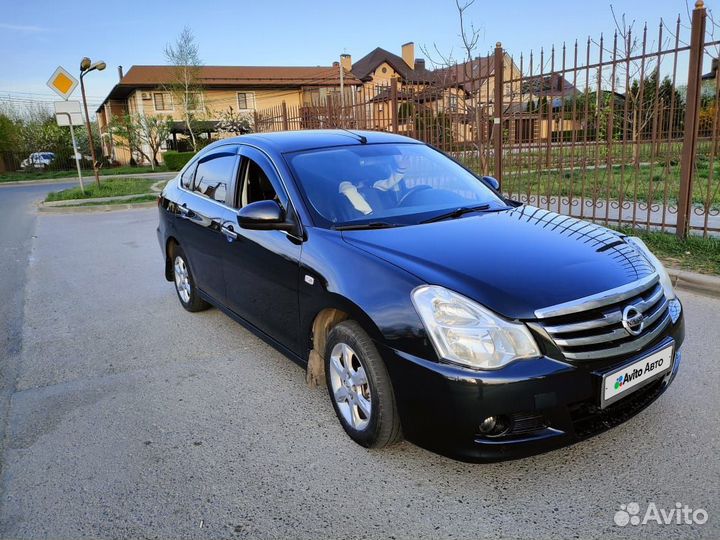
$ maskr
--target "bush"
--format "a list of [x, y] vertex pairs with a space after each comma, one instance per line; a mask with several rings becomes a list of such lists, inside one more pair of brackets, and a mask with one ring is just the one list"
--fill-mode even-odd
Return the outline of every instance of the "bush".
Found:
[[163, 159], [169, 171], [178, 171], [196, 154], [193, 152], [184, 152], [168, 151], [163, 154]]

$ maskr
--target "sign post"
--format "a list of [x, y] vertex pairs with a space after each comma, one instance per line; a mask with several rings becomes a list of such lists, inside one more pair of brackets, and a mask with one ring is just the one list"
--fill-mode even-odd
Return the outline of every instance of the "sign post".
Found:
[[82, 125], [83, 121], [79, 101], [60, 101], [54, 103], [56, 117], [56, 121], [59, 126], [69, 126], [70, 130], [76, 164], [81, 191], [84, 193], [84, 186], [83, 182], [80, 162], [81, 156], [78, 151], [77, 144], [74, 132], [73, 125]]
[[47, 82], [47, 86], [60, 96], [65, 101], [54, 102], [56, 121], [59, 126], [69, 126], [71, 134], [73, 149], [81, 190], [84, 194], [84, 187], [82, 177], [80, 161], [81, 158], [77, 148], [77, 144], [74, 132], [73, 125], [82, 125], [82, 117], [79, 101], [68, 101], [68, 99], [78, 84], [78, 80], [65, 69], [59, 66]]

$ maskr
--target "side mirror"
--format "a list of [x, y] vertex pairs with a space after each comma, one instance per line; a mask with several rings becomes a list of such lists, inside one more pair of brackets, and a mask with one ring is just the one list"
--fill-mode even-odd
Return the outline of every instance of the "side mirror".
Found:
[[293, 225], [285, 221], [285, 212], [275, 200], [263, 200], [251, 203], [242, 208], [238, 214], [238, 223], [241, 228], [256, 230], [288, 230], [292, 229]]
[[490, 176], [482, 176], [482, 181], [487, 185], [496, 191], [500, 191], [500, 185], [499, 181], [495, 178]]

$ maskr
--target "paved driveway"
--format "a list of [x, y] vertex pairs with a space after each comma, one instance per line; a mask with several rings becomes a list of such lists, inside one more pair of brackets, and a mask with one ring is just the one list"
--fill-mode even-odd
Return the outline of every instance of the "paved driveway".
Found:
[[[325, 390], [306, 387], [302, 370], [216, 310], [191, 315], [180, 308], [171, 284], [164, 281], [155, 232], [156, 210], [38, 216], [29, 250], [27, 280], [21, 324], [21, 351], [3, 360], [15, 363], [3, 457], [0, 490], [0, 537], [323, 538], [633, 537], [720, 537], [720, 440], [720, 377], [717, 370], [720, 301], [684, 293], [688, 333], [682, 369], [673, 386], [655, 405], [621, 427], [571, 448], [520, 461], [488, 465], [462, 464], [403, 443], [386, 451], [368, 451], [350, 442], [337, 422]], [[613, 517], [623, 503], [638, 502], [643, 513], [649, 501], [668, 511], [677, 502], [708, 511], [709, 519], [705, 525], [614, 525]]]

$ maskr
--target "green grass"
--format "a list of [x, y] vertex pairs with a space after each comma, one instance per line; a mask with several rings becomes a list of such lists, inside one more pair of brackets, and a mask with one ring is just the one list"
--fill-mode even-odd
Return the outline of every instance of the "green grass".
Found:
[[[680, 186], [680, 164], [668, 166], [664, 165], [642, 165], [637, 168], [631, 165], [606, 167], [596, 169], [550, 170], [523, 171], [519, 172], [507, 169], [503, 177], [503, 190], [508, 193], [547, 196], [566, 196], [619, 200], [663, 203], [666, 197], [668, 204], [676, 205]], [[712, 208], [720, 208], [720, 163], [711, 165], [709, 161], [697, 160], [697, 171], [693, 184], [692, 203], [699, 205], [707, 204]]]
[[[680, 156], [682, 149], [680, 142], [664, 143], [656, 146], [646, 143], [640, 145], [639, 168], [633, 165], [633, 145], [614, 141], [609, 147], [604, 143], [599, 145], [551, 146], [548, 151], [543, 146], [525, 147], [519, 145], [505, 148], [503, 156], [503, 188], [505, 192], [545, 196], [566, 196], [607, 199], [663, 203], [667, 195], [667, 204], [676, 205], [680, 186]], [[712, 141], [702, 140], [698, 146], [696, 165], [697, 169], [693, 183], [692, 202], [697, 205], [708, 205], [712, 208], [720, 208], [720, 157], [713, 158]], [[479, 160], [476, 155], [469, 154], [460, 158], [466, 166], [482, 173]], [[612, 165], [609, 169], [606, 164], [609, 157]], [[488, 164], [492, 168], [493, 163], [491, 156]]]
[[[66, 178], [77, 177], [77, 171], [73, 169], [65, 171], [17, 171], [0, 173], [0, 183], [5, 182], [29, 180], [59, 179]], [[149, 167], [136, 167], [126, 166], [104, 169], [100, 169], [99, 174], [105, 176], [128, 174], [141, 174], [155, 172], [166, 172], [169, 170], [163, 165], [156, 167], [154, 171]], [[92, 180], [94, 176], [93, 170], [82, 170], [83, 180], [87, 179]]]
[[121, 178], [104, 180], [100, 183], [99, 187], [92, 181], [86, 182], [84, 194], [81, 190], [79, 186], [64, 190], [49, 193], [46, 198], [46, 202], [66, 200], [71, 200], [108, 197], [149, 193], [152, 185], [158, 181], [156, 179], [134, 178]]
[[720, 275], [720, 239], [691, 236], [684, 241], [678, 239], [676, 235], [662, 232], [652, 232], [634, 231], [628, 228], [621, 228], [622, 233], [640, 237], [655, 254], [667, 266], [707, 274]]
[[116, 200], [102, 201], [82, 203], [74, 206], [86, 206], [115, 205], [134, 204], [138, 203], [155, 202], [159, 196], [156, 195], [146, 195], [128, 200]]

